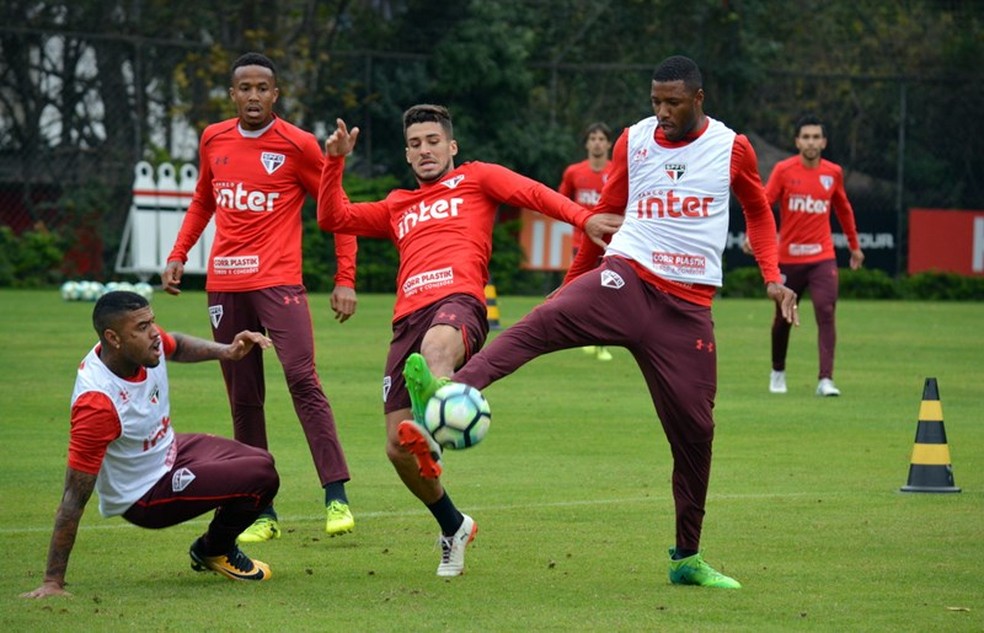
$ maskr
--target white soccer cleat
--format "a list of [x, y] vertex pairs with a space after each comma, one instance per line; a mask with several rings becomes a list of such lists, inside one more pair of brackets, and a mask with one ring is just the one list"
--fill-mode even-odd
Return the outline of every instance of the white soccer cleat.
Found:
[[769, 389], [771, 393], [777, 393], [781, 394], [787, 392], [786, 380], [785, 375], [785, 371], [780, 371], [772, 370], [770, 376], [770, 384]]
[[467, 515], [463, 515], [464, 520], [455, 534], [451, 536], [440, 535], [439, 541], [442, 551], [441, 562], [437, 570], [437, 575], [443, 577], [454, 577], [464, 573], [464, 560], [466, 547], [475, 537], [479, 528], [472, 518]]
[[823, 397], [838, 396], [840, 395], [840, 391], [835, 385], [831, 378], [821, 378], [816, 389], [816, 394]]

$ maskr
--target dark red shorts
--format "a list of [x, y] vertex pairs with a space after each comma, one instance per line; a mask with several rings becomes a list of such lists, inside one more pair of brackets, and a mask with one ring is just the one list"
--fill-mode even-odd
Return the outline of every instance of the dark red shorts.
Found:
[[486, 304], [473, 296], [465, 294], [452, 294], [393, 323], [393, 333], [383, 378], [383, 392], [384, 412], [388, 413], [402, 409], [410, 408], [411, 404], [402, 373], [405, 362], [411, 353], [420, 351], [422, 340], [429, 329], [436, 325], [450, 325], [459, 330], [465, 345], [465, 362], [484, 345], [489, 329]]

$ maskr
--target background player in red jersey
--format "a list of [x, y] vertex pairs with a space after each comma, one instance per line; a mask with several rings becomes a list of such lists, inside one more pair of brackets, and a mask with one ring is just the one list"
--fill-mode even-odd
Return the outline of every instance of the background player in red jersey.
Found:
[[[558, 191], [588, 209], [592, 209], [600, 199], [602, 190], [610, 170], [609, 154], [612, 146], [612, 131], [604, 122], [597, 122], [586, 127], [584, 145], [587, 155], [586, 159], [568, 166], [564, 171]], [[586, 353], [593, 355], [600, 361], [610, 361], [613, 357], [604, 345], [590, 345], [583, 348]], [[576, 256], [584, 234], [575, 227], [572, 237], [573, 254]]]
[[327, 156], [318, 201], [318, 217], [320, 228], [368, 237], [392, 239], [400, 255], [392, 338], [383, 381], [383, 396], [387, 433], [387, 454], [405, 485], [427, 506], [441, 527], [442, 558], [436, 573], [442, 577], [463, 574], [465, 547], [478, 530], [474, 520], [458, 511], [440, 483], [440, 448], [421, 427], [426, 399], [419, 398], [419, 386], [405, 361], [412, 353], [420, 352], [441, 375], [448, 375], [483, 345], [489, 330], [484, 290], [487, 281], [495, 212], [500, 203], [529, 208], [583, 228], [592, 240], [615, 231], [622, 218], [591, 213], [544, 185], [495, 164], [469, 161], [456, 168], [453, 160], [458, 151], [450, 115], [444, 106], [419, 105], [408, 108], [403, 117], [407, 160], [419, 186], [413, 190], [394, 190], [381, 202], [350, 203], [341, 186], [345, 157], [354, 149], [359, 129], [349, 130], [341, 119], [326, 143]]
[[759, 178], [755, 153], [747, 139], [703, 113], [702, 76], [696, 64], [684, 56], [666, 58], [654, 71], [650, 92], [654, 115], [624, 130], [614, 146], [612, 171], [595, 213], [624, 213], [624, 222], [606, 249], [602, 266], [595, 266], [602, 249], [593, 242], [584, 242], [559, 292], [500, 335], [452, 376], [452, 380], [483, 389], [540, 355], [593, 342], [623, 346], [633, 354], [644, 378], [673, 455], [672, 489], [676, 510], [676, 544], [670, 549], [669, 578], [672, 583], [738, 589], [741, 583], [712, 569], [701, 557], [700, 541], [710, 473], [714, 430], [713, 409], [717, 386], [716, 347], [710, 304], [722, 280], [721, 258], [728, 235], [729, 190], [733, 190], [742, 205], [768, 297], [776, 302], [784, 318], [795, 323], [795, 294], [780, 282], [775, 239], [775, 224]]
[[[827, 143], [824, 126], [819, 118], [808, 114], [797, 121], [795, 143], [799, 153], [776, 164], [766, 185], [766, 194], [770, 205], [779, 205], [779, 263], [786, 285], [800, 296], [808, 288], [818, 329], [819, 381], [815, 392], [820, 396], [839, 396], [840, 392], [833, 382], [834, 357], [836, 338], [835, 311], [838, 294], [838, 272], [831, 232], [831, 208], [835, 213], [850, 247], [850, 269], [855, 270], [862, 266], [865, 256], [860, 248], [853, 210], [845, 192], [843, 172], [840, 166], [822, 158], [821, 154]], [[790, 333], [789, 324], [776, 312], [771, 332], [772, 370], [770, 377], [770, 392], [787, 393], [785, 366]]]
[[111, 292], [100, 297], [93, 310], [92, 323], [100, 340], [80, 363], [71, 401], [71, 425], [64, 491], [57, 511], [42, 585], [21, 597], [32, 598], [69, 594], [64, 590], [67, 567], [84, 510], [94, 490], [98, 492], [100, 513], [105, 517], [120, 516], [138, 526], [155, 529], [176, 525], [215, 509], [215, 514], [205, 534], [194, 542], [190, 551], [193, 569], [214, 571], [234, 580], [268, 580], [271, 576], [269, 565], [249, 558], [235, 545], [236, 536], [258, 516], [278, 491], [279, 479], [269, 452], [208, 434], [175, 434], [170, 417], [168, 377], [165, 360], [189, 363], [217, 359], [236, 363], [255, 347], [268, 348], [272, 341], [258, 332], [242, 331], [228, 344], [219, 344], [179, 333], [167, 334], [158, 328], [147, 300], [133, 292]]
[[[315, 137], [274, 115], [273, 108], [279, 94], [273, 62], [259, 53], [247, 53], [234, 61], [229, 92], [239, 116], [207, 127], [200, 143], [199, 182], [162, 276], [164, 290], [177, 295], [187, 255], [214, 215], [216, 231], [209, 260], [207, 280], [208, 306], [215, 341], [228, 342], [240, 329], [266, 331], [273, 340], [297, 414], [306, 437], [324, 493], [327, 518], [325, 531], [332, 536], [352, 531], [354, 523], [344, 486], [350, 477], [331, 408], [315, 368], [313, 331], [306, 290], [302, 281], [302, 208], [306, 195], [316, 196], [324, 157]], [[268, 447], [264, 409], [265, 389], [262, 354], [257, 349], [239, 364], [221, 363], [231, 406], [235, 439], [253, 446]], [[356, 310], [355, 277], [356, 238], [335, 234], [335, 246], [338, 265], [331, 305], [339, 322], [347, 320]], [[240, 538], [240, 542], [256, 542], [280, 537], [281, 531], [273, 505]]]

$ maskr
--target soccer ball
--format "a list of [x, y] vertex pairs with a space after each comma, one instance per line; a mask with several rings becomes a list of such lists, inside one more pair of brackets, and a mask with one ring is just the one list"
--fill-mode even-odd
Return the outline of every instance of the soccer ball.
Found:
[[81, 293], [78, 282], [73, 281], [65, 281], [60, 288], [60, 293], [63, 300], [68, 301], [76, 301], [80, 299]]
[[425, 427], [442, 447], [456, 449], [468, 448], [480, 442], [487, 433], [491, 419], [490, 406], [479, 390], [464, 384], [452, 382], [439, 388], [427, 404], [425, 411]]

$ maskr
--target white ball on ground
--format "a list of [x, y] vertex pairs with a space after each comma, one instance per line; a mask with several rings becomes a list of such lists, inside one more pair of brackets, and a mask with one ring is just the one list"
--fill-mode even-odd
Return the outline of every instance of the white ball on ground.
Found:
[[65, 281], [60, 288], [60, 294], [62, 299], [66, 301], [77, 301], [80, 297], [80, 291], [79, 284], [74, 281]]

